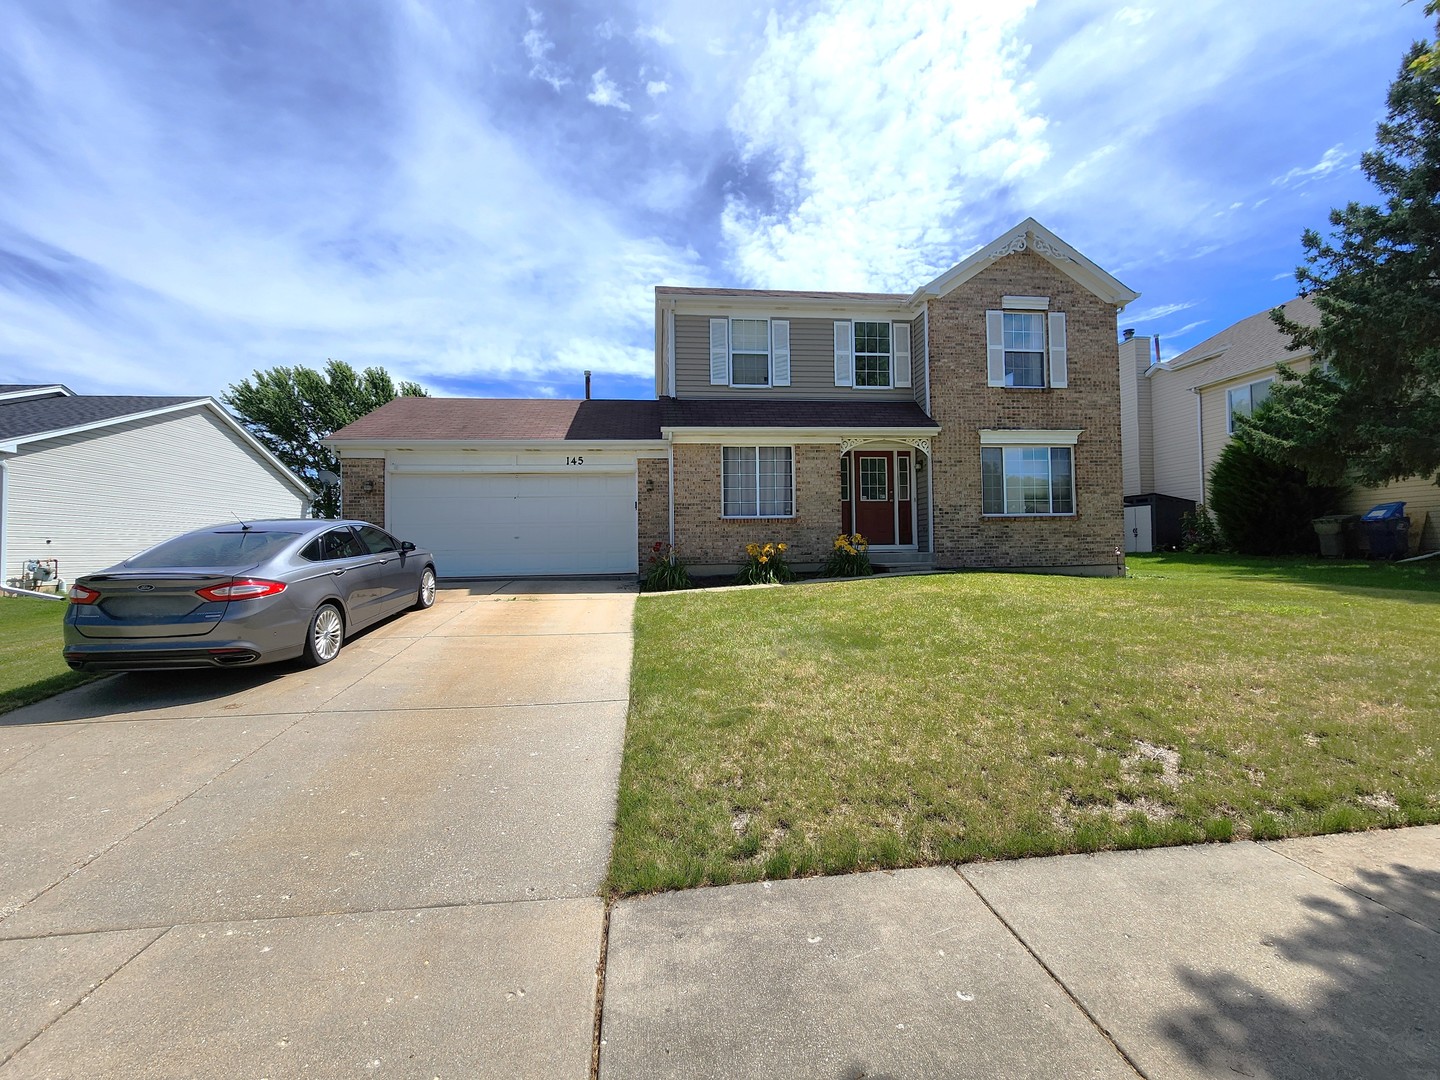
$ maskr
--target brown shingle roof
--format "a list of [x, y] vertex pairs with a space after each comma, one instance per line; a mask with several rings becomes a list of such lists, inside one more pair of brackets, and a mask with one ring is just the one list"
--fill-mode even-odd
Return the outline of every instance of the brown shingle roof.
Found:
[[399, 397], [334, 433], [330, 438], [339, 441], [417, 442], [500, 439], [535, 440], [660, 440], [658, 402], [637, 400], [581, 400]]
[[[1268, 309], [1240, 321], [1171, 359], [1161, 367], [1166, 370], [1184, 367], [1192, 363], [1205, 363], [1203, 378], [1206, 383], [1248, 374], [1303, 354], [1290, 348], [1290, 339], [1273, 322]], [[1320, 322], [1318, 310], [1309, 298], [1297, 298], [1282, 305], [1288, 319], [1312, 327]]]
[[682, 399], [665, 398], [661, 402], [661, 426], [668, 428], [730, 428], [751, 427], [774, 428], [817, 428], [839, 431], [851, 429], [900, 428], [936, 429], [939, 425], [913, 402], [788, 400]]

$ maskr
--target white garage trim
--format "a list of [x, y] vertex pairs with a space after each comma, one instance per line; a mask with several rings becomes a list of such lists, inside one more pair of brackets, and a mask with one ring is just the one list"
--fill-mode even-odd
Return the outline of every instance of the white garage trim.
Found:
[[573, 466], [550, 464], [517, 465], [513, 464], [480, 465], [460, 464], [430, 464], [390, 463], [388, 471], [392, 474], [438, 474], [461, 475], [512, 474], [564, 474], [577, 475], [606, 474], [634, 474], [638, 471], [633, 463], [618, 462], [589, 466]]

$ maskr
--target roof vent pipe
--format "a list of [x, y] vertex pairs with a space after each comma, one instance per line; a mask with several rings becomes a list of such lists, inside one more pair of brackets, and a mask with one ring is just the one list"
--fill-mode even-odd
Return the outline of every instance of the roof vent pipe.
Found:
[[584, 370], [585, 392], [585, 400], [591, 400], [591, 370]]
[[1123, 330], [1123, 341], [1130, 341], [1135, 335], [1135, 328], [1127, 328]]

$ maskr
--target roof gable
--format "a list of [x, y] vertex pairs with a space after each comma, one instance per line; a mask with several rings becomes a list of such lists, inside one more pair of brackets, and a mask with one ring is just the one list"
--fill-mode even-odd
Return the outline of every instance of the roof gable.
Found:
[[[1162, 364], [1152, 365], [1146, 374], [1152, 377], [1157, 373], [1192, 368], [1208, 383], [1233, 378], [1274, 367], [1278, 363], [1292, 361], [1309, 355], [1309, 351], [1291, 349], [1289, 336], [1276, 326], [1270, 315], [1270, 308], [1237, 322]], [[1319, 313], [1312, 300], [1298, 297], [1281, 305], [1287, 317], [1300, 325], [1313, 326], [1319, 324]]]
[[925, 299], [943, 297], [980, 273], [995, 261], [1009, 255], [1029, 251], [1041, 256], [1057, 269], [1100, 298], [1121, 308], [1137, 299], [1139, 294], [1129, 288], [1039, 223], [1032, 216], [1028, 218], [951, 269], [915, 291], [909, 299], [912, 304]]

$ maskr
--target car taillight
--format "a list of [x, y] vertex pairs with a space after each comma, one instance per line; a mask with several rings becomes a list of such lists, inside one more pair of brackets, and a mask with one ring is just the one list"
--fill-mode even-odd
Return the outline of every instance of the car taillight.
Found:
[[226, 584], [211, 586], [196, 591], [201, 598], [210, 601], [232, 601], [252, 599], [279, 594], [287, 588], [285, 583], [271, 580], [246, 578], [234, 580]]
[[87, 605], [94, 604], [101, 594], [97, 591], [75, 583], [69, 590], [68, 597], [70, 603], [81, 605]]

